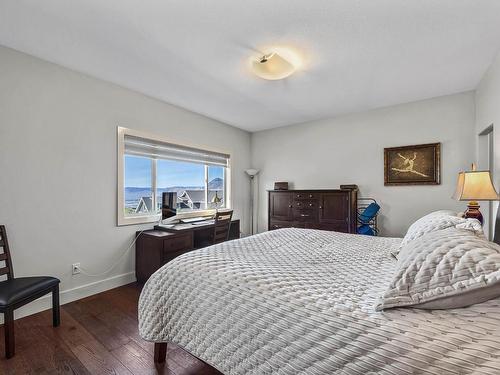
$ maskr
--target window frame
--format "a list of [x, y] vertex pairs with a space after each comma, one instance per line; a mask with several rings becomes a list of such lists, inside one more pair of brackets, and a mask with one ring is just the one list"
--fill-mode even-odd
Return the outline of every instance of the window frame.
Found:
[[[144, 224], [158, 222], [161, 218], [161, 213], [157, 214], [146, 214], [131, 216], [126, 216], [124, 211], [125, 207], [125, 198], [124, 194], [125, 184], [125, 137], [126, 135], [139, 137], [156, 141], [176, 144], [180, 146], [195, 148], [205, 151], [224, 153], [230, 156], [227, 167], [224, 167], [224, 189], [225, 209], [232, 209], [231, 190], [231, 154], [225, 150], [216, 150], [209, 147], [192, 144], [188, 144], [167, 138], [145, 132], [118, 126], [117, 129], [117, 226]], [[151, 159], [152, 164], [151, 169], [151, 182], [153, 207], [157, 206], [157, 159]], [[177, 214], [177, 218], [184, 218], [213, 215], [216, 209], [200, 209], [202, 210], [185, 211]], [[205, 195], [208, 195], [208, 167], [205, 163]]]

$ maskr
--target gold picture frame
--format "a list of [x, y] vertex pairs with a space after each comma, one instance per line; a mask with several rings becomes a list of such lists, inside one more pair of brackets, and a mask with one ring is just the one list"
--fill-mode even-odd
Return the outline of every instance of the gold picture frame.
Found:
[[440, 184], [440, 163], [441, 143], [425, 144], [384, 148], [384, 186], [421, 185], [436, 185]]

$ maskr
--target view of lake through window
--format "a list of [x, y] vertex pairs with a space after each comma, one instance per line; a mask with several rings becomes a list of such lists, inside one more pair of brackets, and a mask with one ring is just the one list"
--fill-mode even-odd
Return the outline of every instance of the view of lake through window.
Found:
[[[124, 212], [126, 216], [130, 216], [152, 214], [160, 212], [163, 192], [177, 192], [177, 209], [182, 211], [201, 210], [225, 207], [225, 167], [208, 165], [200, 163], [194, 163], [183, 161], [161, 159], [157, 160], [145, 157], [125, 155], [124, 194]], [[156, 171], [156, 184], [153, 184], [154, 171]]]

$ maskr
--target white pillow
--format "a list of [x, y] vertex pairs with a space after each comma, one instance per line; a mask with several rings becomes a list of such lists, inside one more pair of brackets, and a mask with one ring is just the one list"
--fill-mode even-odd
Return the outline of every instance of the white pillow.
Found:
[[428, 233], [410, 242], [401, 250], [395, 274], [387, 290], [376, 305], [376, 310], [398, 307], [411, 306], [424, 309], [445, 309], [462, 307], [482, 302], [500, 296], [500, 246], [491, 242], [469, 230], [453, 228], [449, 228]]
[[457, 215], [452, 211], [440, 210], [442, 211], [436, 211], [426, 215], [417, 220], [409, 227], [401, 244], [400, 247], [402, 247], [411, 241], [425, 234], [435, 230], [444, 229], [451, 226], [455, 226], [456, 219], [459, 219]]
[[455, 212], [447, 210], [439, 210], [441, 211], [436, 211], [424, 216], [413, 223], [409, 228], [398, 249], [390, 253], [397, 259], [400, 251], [406, 244], [428, 233], [438, 230], [440, 230], [452, 227], [459, 227], [463, 229], [467, 229], [473, 231], [478, 234], [482, 235], [483, 233], [482, 227], [480, 223], [477, 219], [467, 219], [459, 217]]

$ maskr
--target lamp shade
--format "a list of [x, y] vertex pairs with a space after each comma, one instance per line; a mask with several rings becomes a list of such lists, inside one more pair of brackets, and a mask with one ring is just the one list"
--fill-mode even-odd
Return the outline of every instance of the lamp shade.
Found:
[[256, 175], [261, 171], [257, 169], [248, 169], [244, 171], [251, 177], [254, 177]]
[[218, 205], [219, 204], [222, 202], [222, 198], [218, 197], [217, 190], [215, 193], [215, 196], [212, 198], [211, 203]]
[[467, 171], [465, 172], [460, 172], [458, 176], [456, 190], [453, 198], [457, 200], [489, 201], [492, 200], [498, 200], [499, 198], [492, 181], [490, 171]]

